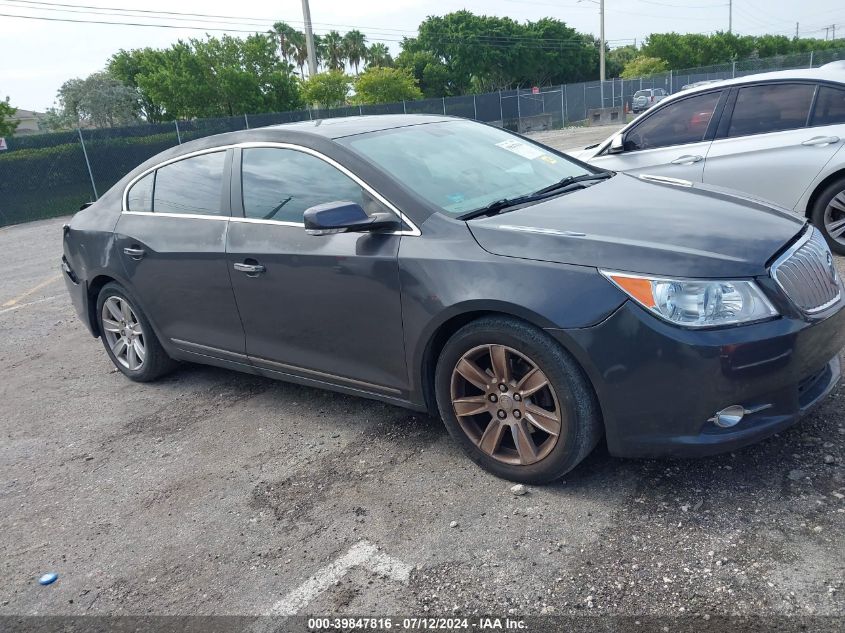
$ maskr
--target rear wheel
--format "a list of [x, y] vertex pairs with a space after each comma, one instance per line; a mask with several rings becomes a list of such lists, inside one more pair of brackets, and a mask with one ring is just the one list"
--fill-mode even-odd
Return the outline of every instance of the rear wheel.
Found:
[[146, 382], [155, 380], [173, 369], [176, 364], [166, 353], [160, 344], [149, 322], [137, 303], [120, 284], [112, 282], [104, 286], [100, 292], [97, 303], [97, 318], [102, 341], [107, 353], [114, 364], [122, 373], [134, 381]]
[[488, 317], [468, 324], [448, 340], [439, 359], [435, 377], [438, 406], [442, 417], [450, 433], [474, 461], [497, 476], [526, 483], [545, 483], [560, 477], [573, 468], [591, 451], [601, 437], [601, 422], [595, 396], [582, 371], [573, 358], [544, 332], [520, 321], [501, 317]]
[[832, 251], [841, 255], [845, 255], [845, 177], [833, 182], [825, 188], [817, 198], [810, 215], [813, 224], [821, 230]]

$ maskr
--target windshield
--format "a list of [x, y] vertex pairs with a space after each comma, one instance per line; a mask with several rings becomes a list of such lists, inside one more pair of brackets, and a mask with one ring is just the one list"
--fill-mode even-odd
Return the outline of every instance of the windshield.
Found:
[[390, 129], [337, 139], [341, 143], [375, 164], [405, 186], [449, 215], [457, 216], [484, 207], [494, 201], [526, 195], [554, 184], [569, 176], [579, 176], [592, 172], [536, 144], [496, 128], [468, 121], [449, 121]]
[[634, 97], [646, 97], [650, 96], [650, 90], [639, 90], [634, 93]]

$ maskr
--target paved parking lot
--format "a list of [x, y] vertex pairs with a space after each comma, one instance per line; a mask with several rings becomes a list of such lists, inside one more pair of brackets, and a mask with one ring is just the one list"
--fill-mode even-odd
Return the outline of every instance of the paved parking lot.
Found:
[[[711, 617], [721, 615], [845, 615], [843, 556], [845, 549], [845, 390], [839, 388], [816, 413], [786, 433], [737, 453], [695, 461], [619, 460], [600, 447], [564, 481], [514, 497], [508, 483], [480, 471], [452, 444], [440, 421], [374, 402], [207, 367], [185, 365], [158, 384], [131, 384], [111, 366], [101, 346], [76, 318], [57, 272], [63, 219], [0, 229], [0, 560], [0, 614], [402, 614], [609, 614]], [[39, 586], [36, 578], [52, 570], [60, 575], [55, 585]]]

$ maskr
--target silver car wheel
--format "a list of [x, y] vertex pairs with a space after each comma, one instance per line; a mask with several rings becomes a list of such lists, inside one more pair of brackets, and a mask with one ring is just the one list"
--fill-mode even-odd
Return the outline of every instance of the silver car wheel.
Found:
[[845, 246], [845, 191], [841, 191], [831, 199], [826, 208], [824, 214], [824, 226], [826, 231], [830, 238], [839, 244]]
[[101, 316], [103, 331], [107, 343], [117, 361], [124, 367], [132, 371], [140, 370], [144, 363], [146, 355], [144, 332], [136, 314], [127, 300], [118, 296], [110, 296], [103, 304]]

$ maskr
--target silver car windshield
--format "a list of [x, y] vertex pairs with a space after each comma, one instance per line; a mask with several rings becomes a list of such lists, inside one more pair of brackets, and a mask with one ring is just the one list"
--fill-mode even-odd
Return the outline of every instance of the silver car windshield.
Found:
[[461, 215], [502, 199], [527, 195], [554, 184], [570, 176], [575, 177], [593, 172], [541, 146], [496, 128], [467, 121], [448, 121], [397, 128], [340, 138], [339, 142], [378, 166], [396, 180], [449, 215]]

